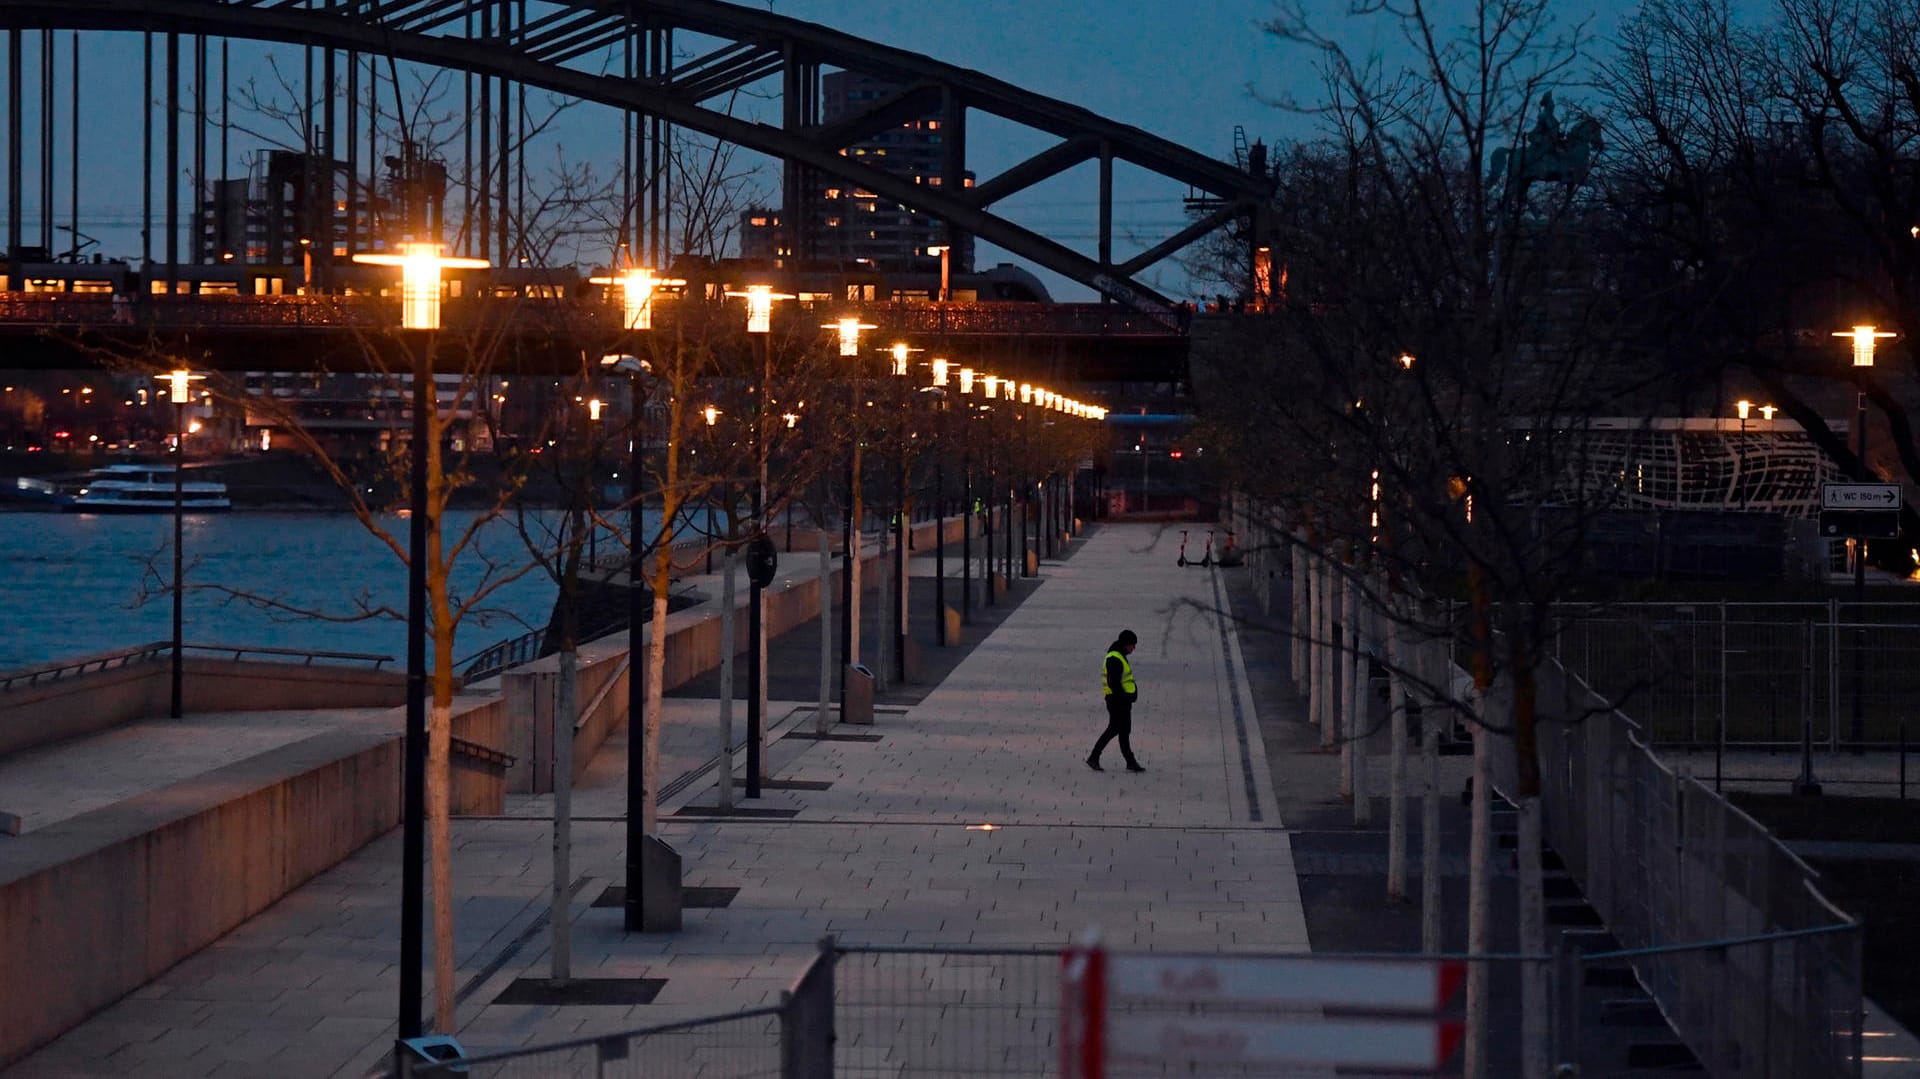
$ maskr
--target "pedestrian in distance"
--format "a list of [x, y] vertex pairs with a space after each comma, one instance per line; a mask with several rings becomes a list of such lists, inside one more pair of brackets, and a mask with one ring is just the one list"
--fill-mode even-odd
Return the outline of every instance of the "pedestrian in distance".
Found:
[[1137, 645], [1137, 636], [1130, 630], [1123, 630], [1110, 647], [1104, 658], [1102, 684], [1109, 723], [1095, 744], [1085, 763], [1094, 771], [1103, 771], [1100, 762], [1101, 754], [1109, 742], [1117, 738], [1128, 772], [1145, 772], [1131, 749], [1130, 740], [1132, 707], [1137, 698], [1137, 687], [1129, 657]]

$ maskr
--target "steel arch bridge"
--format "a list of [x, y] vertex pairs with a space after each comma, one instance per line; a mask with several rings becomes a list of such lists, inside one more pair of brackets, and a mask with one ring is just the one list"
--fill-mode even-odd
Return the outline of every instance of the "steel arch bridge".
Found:
[[[1250, 216], [1271, 191], [1270, 181], [1129, 126], [965, 68], [803, 21], [710, 0], [472, 0], [0, 0], [0, 28], [18, 30], [132, 31], [275, 42], [386, 57], [522, 84], [688, 129], [779, 158], [785, 163], [788, 213], [797, 212], [800, 176], [811, 169], [943, 221], [952, 234], [970, 234], [1159, 318], [1171, 315], [1169, 300], [1138, 280], [1139, 273], [1234, 220]], [[1131, 258], [1117, 261], [1112, 252], [1112, 177], [1116, 160], [1184, 184], [1203, 195], [1205, 211], [1192, 223]], [[1098, 161], [1099, 253], [1091, 257], [995, 213], [996, 202], [1089, 161]], [[934, 187], [869, 166], [842, 151], [849, 144], [937, 110], [946, 133], [941, 186]], [[983, 112], [1049, 134], [1054, 145], [971, 188], [964, 183], [967, 112]], [[819, 121], [819, 77], [824, 67], [868, 74], [906, 87], [901, 92], [831, 126]], [[716, 99], [778, 76], [782, 87], [781, 124], [739, 118], [711, 106]], [[592, 62], [643, 40], [653, 56], [633, 77], [596, 70]], [[674, 30], [718, 44], [691, 59], [672, 56]]]

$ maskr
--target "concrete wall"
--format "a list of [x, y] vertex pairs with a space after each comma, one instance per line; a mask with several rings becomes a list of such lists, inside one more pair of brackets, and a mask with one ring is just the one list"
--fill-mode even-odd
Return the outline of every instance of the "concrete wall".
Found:
[[[0, 871], [0, 1066], [18, 1058], [212, 942], [400, 823], [403, 748], [398, 714], [391, 732], [333, 731], [7, 840]], [[452, 797], [454, 813], [498, 814], [504, 809], [499, 769], [455, 756]], [[495, 745], [505, 718], [498, 701], [465, 701], [455, 705], [455, 737]]]
[[[12, 688], [0, 694], [0, 755], [85, 735], [145, 717], [167, 714], [171, 695], [171, 660], [162, 659]], [[189, 656], [183, 666], [182, 703], [185, 713], [340, 708], [394, 707], [404, 703], [405, 672], [353, 667], [234, 661]]]

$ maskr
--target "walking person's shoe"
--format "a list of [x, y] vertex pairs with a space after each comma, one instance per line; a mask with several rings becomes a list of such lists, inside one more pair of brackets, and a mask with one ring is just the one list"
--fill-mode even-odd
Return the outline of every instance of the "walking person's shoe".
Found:
[[1090, 769], [1097, 772], [1105, 771], [1094, 757], [1085, 758], [1085, 762]]
[[1137, 762], [1129, 762], [1126, 767], [1126, 771], [1138, 773], [1147, 770]]

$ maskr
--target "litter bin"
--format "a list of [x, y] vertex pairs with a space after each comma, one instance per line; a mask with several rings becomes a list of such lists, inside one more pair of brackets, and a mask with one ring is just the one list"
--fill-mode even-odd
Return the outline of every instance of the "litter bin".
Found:
[[400, 1041], [401, 1075], [410, 1076], [415, 1075], [415, 1069], [424, 1065], [447, 1065], [435, 1068], [426, 1074], [431, 1076], [468, 1075], [470, 1069], [463, 1063], [447, 1063], [467, 1060], [467, 1055], [456, 1039], [446, 1035], [428, 1035]]
[[874, 721], [874, 675], [871, 669], [861, 663], [846, 666], [844, 673], [844, 691], [840, 719], [842, 723], [856, 725], [872, 725]]

